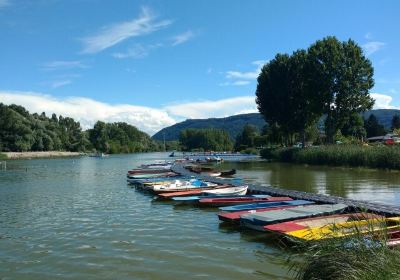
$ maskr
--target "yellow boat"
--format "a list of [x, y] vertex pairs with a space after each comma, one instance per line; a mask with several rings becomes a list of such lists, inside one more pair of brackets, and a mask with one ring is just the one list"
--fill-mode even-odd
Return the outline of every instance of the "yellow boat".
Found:
[[329, 216], [293, 221], [266, 226], [263, 228], [269, 231], [277, 232], [289, 237], [304, 240], [320, 240], [330, 238], [335, 238], [348, 236], [358, 234], [366, 234], [373, 233], [375, 234], [384, 233], [390, 230], [400, 230], [400, 217], [387, 218], [374, 214], [359, 213], [355, 214], [344, 214]]

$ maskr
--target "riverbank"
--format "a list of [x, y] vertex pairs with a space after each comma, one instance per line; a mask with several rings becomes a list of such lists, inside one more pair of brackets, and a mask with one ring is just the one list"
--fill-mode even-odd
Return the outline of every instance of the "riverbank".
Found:
[[24, 159], [43, 158], [49, 158], [70, 157], [75, 157], [83, 155], [83, 153], [77, 152], [56, 151], [39, 151], [35, 152], [2, 152], [1, 155], [3, 155], [4, 159], [14, 160], [17, 159]]
[[345, 166], [376, 168], [400, 170], [400, 146], [371, 146], [349, 145], [326, 145], [328, 146], [311, 147], [303, 149], [297, 148], [287, 148], [265, 149], [261, 151], [261, 158], [282, 162], [307, 164], [316, 165]]

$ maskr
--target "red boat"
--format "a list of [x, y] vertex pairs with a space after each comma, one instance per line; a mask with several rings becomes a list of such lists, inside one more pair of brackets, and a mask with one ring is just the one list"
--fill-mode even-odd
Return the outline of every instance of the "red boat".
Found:
[[298, 207], [296, 206], [279, 206], [281, 207], [267, 208], [263, 208], [251, 210], [247, 210], [234, 212], [220, 212], [218, 215], [219, 219], [222, 221], [234, 223], [239, 223], [240, 221], [240, 216], [245, 214], [249, 214], [257, 212], [265, 212], [269, 211], [280, 210], [284, 209]]
[[256, 197], [239, 197], [237, 198], [206, 198], [199, 200], [199, 205], [202, 206], [212, 206], [216, 207], [219, 206], [225, 206], [243, 204], [253, 203], [264, 202], [269, 202], [288, 201], [293, 199], [289, 197], [268, 197], [264, 198]]
[[386, 245], [391, 248], [396, 247], [398, 247], [400, 244], [400, 230], [392, 230], [394, 231], [390, 231], [386, 234], [388, 235], [387, 238]]
[[169, 169], [133, 169], [128, 171], [128, 174], [152, 174], [167, 173], [172, 171]]
[[315, 217], [295, 220], [273, 224], [265, 226], [264, 229], [278, 233], [285, 233], [294, 231], [299, 230], [307, 229], [311, 227], [323, 226], [328, 224], [332, 224], [350, 221], [358, 221], [368, 219], [382, 219], [382, 216], [370, 213], [364, 213], [360, 213], [340, 214], [325, 216]]

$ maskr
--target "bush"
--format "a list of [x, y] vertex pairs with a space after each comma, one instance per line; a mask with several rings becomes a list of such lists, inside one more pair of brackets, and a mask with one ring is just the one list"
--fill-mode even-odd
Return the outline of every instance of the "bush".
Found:
[[258, 154], [258, 150], [255, 148], [247, 148], [243, 150], [242, 149], [241, 153], [251, 155], [251, 154], [256, 155]]
[[[329, 238], [324, 240], [311, 242], [297, 241], [295, 248], [297, 250], [289, 258], [290, 267], [296, 279], [301, 280], [391, 280], [400, 279], [400, 262], [399, 264], [400, 252], [398, 249], [391, 249], [386, 246], [387, 236], [387, 231], [385, 230], [379, 233], [371, 231], [363, 234], [355, 227], [354, 229], [355, 235], [341, 238]], [[370, 236], [374, 236], [373, 240]]]
[[261, 151], [261, 155], [263, 158], [286, 162], [300, 163], [318, 165], [349, 166], [362, 167], [396, 169], [400, 169], [400, 146], [371, 146], [349, 145], [329, 145], [327, 146], [311, 147], [303, 149], [291, 148], [265, 149]]

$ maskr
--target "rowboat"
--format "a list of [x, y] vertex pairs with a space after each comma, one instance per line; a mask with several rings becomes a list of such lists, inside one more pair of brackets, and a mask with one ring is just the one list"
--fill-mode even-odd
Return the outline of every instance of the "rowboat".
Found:
[[396, 247], [398, 247], [400, 244], [400, 230], [392, 230], [387, 233], [387, 238], [386, 245], [391, 248]]
[[204, 197], [203, 194], [204, 191], [210, 189], [214, 190], [216, 189], [220, 189], [229, 188], [232, 186], [228, 185], [216, 185], [218, 186], [214, 186], [211, 188], [198, 188], [190, 190], [181, 191], [173, 192], [162, 193], [158, 194], [158, 197], [161, 199], [171, 199], [174, 197], [180, 197], [195, 196], [199, 196]]
[[289, 197], [269, 197], [265, 198], [249, 197], [251, 198], [245, 197], [240, 197], [236, 198], [206, 198], [199, 200], [199, 205], [202, 206], [214, 206], [212, 207], [221, 206], [234, 205], [252, 203], [263, 202], [282, 201], [286, 201], [293, 200]]
[[152, 190], [156, 193], [170, 192], [183, 191], [191, 190], [201, 188], [199, 189], [204, 189], [216, 187], [218, 185], [213, 183], [201, 181], [194, 179], [193, 180], [185, 181], [177, 180], [173, 183], [165, 185], [155, 185], [151, 186]]
[[[250, 210], [245, 210], [233, 212], [220, 212], [218, 215], [219, 219], [222, 221], [235, 223], [239, 223], [241, 214], [242, 215], [249, 214], [259, 212], [263, 212], [279, 210], [290, 208], [292, 208], [303, 205], [307, 205], [314, 204], [314, 202], [305, 200], [294, 200], [290, 201], [274, 202], [259, 203], [263, 205], [264, 208], [258, 208]], [[236, 206], [234, 206], [230, 207], [223, 207], [219, 209], [232, 208]], [[243, 205], [239, 205], [237, 206], [241, 206]]]
[[377, 218], [383, 218], [383, 216], [367, 213], [352, 213], [348, 214], [341, 214], [325, 216], [316, 217], [301, 219], [294, 220], [275, 224], [265, 226], [264, 229], [278, 233], [286, 234], [287, 233], [296, 231], [301, 230], [307, 230], [311, 228], [324, 226], [332, 224], [337, 224], [352, 221], [358, 221], [366, 219]]
[[172, 171], [169, 169], [133, 169], [128, 171], [128, 174], [150, 174], [163, 173], [167, 173]]
[[264, 226], [271, 224], [292, 220], [317, 216], [327, 215], [341, 212], [345, 210], [348, 206], [344, 204], [324, 204], [320, 205], [309, 205], [286, 209], [278, 210], [276, 211], [260, 212], [249, 214], [241, 215], [240, 220], [240, 224], [245, 227], [261, 231], [265, 231]]
[[400, 218], [386, 218], [382, 216], [373, 214], [360, 213], [358, 217], [353, 214], [343, 215], [337, 215], [330, 217], [320, 217], [320, 219], [306, 221], [304, 220], [293, 223], [292, 224], [280, 225], [275, 228], [271, 226], [265, 226], [264, 229], [280, 233], [288, 237], [292, 237], [296, 239], [307, 240], [320, 240], [330, 238], [335, 238], [349, 236], [357, 234], [379, 235], [379, 233], [385, 234], [386, 231], [391, 230], [400, 230]]
[[178, 176], [179, 175], [173, 172], [166, 172], [168, 173], [163, 173], [145, 174], [136, 174], [128, 175], [128, 178], [131, 179], [140, 179], [155, 178], [170, 177], [174, 176]]
[[217, 189], [207, 190], [206, 190], [202, 192], [206, 195], [211, 195], [218, 196], [222, 195], [227, 196], [232, 196], [245, 195], [247, 192], [248, 187], [247, 185], [245, 186], [233, 187]]
[[[275, 207], [288, 206], [297, 206], [310, 204], [314, 204], [314, 202], [305, 200], [290, 200], [286, 201], [263, 202], [246, 204], [230, 206], [222, 207], [218, 208], [223, 212], [231, 212], [244, 211], [257, 210], [261, 210], [267, 208]], [[259, 211], [254, 211], [257, 212]], [[250, 212], [253, 213], [255, 212]]]
[[184, 196], [172, 197], [172, 200], [178, 203], [185, 204], [193, 204], [197, 203], [202, 199], [206, 197], [208, 198], [212, 197], [213, 198], [222, 198], [220, 197], [227, 198], [238, 198], [236, 197], [245, 198], [264, 198], [271, 197], [268, 195], [250, 195], [230, 196], [224, 196], [206, 195], [200, 195], [196, 196]]
[[221, 176], [221, 172], [207, 172], [203, 174], [206, 176], [214, 177], [218, 177]]

